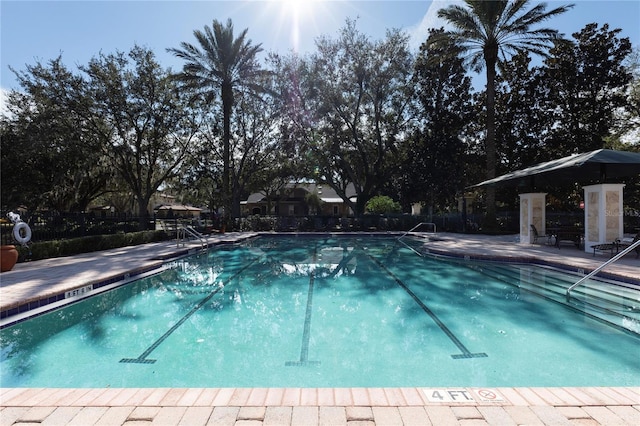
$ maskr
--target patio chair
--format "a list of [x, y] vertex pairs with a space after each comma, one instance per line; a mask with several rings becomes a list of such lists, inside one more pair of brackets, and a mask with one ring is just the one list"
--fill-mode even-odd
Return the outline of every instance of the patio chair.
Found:
[[[540, 236], [535, 225], [531, 224], [530, 226], [530, 230], [533, 235], [533, 244], [536, 244], [538, 239]], [[552, 235], [546, 235], [544, 236], [548, 239], [547, 240], [546, 244], [550, 245]]]
[[[623, 250], [629, 247], [640, 239], [640, 232], [638, 232], [635, 236], [631, 242], [624, 241], [624, 240], [618, 243], [618, 250]], [[640, 246], [635, 249], [636, 254], [636, 258], [640, 258]]]

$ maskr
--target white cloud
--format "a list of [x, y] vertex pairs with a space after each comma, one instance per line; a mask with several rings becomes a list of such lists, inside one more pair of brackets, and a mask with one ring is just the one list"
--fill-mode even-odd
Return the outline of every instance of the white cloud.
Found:
[[464, 2], [460, 0], [433, 0], [422, 20], [418, 25], [407, 29], [410, 36], [410, 42], [411, 48], [417, 50], [420, 46], [428, 37], [428, 32], [430, 28], [439, 28], [443, 27], [448, 30], [452, 28], [450, 26], [444, 19], [438, 18], [437, 14], [440, 9], [446, 8], [452, 5], [464, 5]]
[[0, 87], [0, 115], [3, 116], [7, 116], [9, 115], [9, 111], [7, 107], [7, 103], [8, 95], [10, 91], [7, 89]]

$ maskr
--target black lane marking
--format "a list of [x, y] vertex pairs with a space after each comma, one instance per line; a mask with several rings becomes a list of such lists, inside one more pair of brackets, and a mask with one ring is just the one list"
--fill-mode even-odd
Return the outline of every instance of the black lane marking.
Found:
[[[198, 303], [184, 316], [150, 346], [137, 358], [123, 358], [118, 362], [123, 363], [153, 364], [157, 361], [154, 359], [147, 359], [147, 357], [191, 316], [205, 304], [225, 286], [218, 286], [218, 287]], [[231, 281], [257, 261], [259, 259], [254, 259], [228, 279], [227, 282]]]
[[[310, 334], [312, 310], [313, 306], [313, 297], [315, 277], [315, 268], [310, 274], [307, 303], [306, 308], [301, 349], [300, 357], [300, 361], [289, 361], [285, 362], [285, 366], [313, 366], [320, 365], [320, 361], [312, 361], [308, 360]], [[317, 265], [317, 246], [315, 246], [313, 254], [313, 263]]]
[[426, 314], [430, 316], [437, 325], [458, 348], [461, 352], [461, 354], [452, 354], [451, 357], [455, 359], [478, 358], [489, 356], [485, 353], [472, 353], [465, 346], [438, 317], [435, 313], [428, 308], [418, 297], [415, 293], [414, 293], [392, 272], [383, 264], [378, 260], [368, 253], [361, 247], [360, 247], [362, 251], [393, 279], [406, 293], [410, 295], [415, 302], [421, 307]]

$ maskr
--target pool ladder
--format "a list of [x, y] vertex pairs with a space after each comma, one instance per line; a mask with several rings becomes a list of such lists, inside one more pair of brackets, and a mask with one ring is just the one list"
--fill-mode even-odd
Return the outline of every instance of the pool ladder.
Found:
[[594, 276], [603, 269], [637, 248], [640, 247], [640, 240], [638, 240], [622, 251], [615, 256], [605, 262], [590, 273], [585, 276], [569, 287], [566, 292], [566, 299], [568, 303], [571, 296], [570, 294], [573, 289], [588, 279]]
[[177, 228], [177, 247], [180, 247], [181, 241], [183, 246], [185, 245], [188, 235], [199, 240], [201, 244], [201, 247], [204, 251], [208, 246], [207, 237], [196, 230], [192, 226], [183, 224], [179, 224]]
[[404, 234], [399, 237], [398, 238], [399, 241], [401, 239], [418, 228], [423, 225], [428, 225], [432, 226], [433, 230], [433, 233], [436, 233], [436, 223], [422, 222], [420, 223], [404, 233]]

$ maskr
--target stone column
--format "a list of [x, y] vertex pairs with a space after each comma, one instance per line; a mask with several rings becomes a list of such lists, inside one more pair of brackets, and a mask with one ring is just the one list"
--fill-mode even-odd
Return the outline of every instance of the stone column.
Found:
[[520, 243], [533, 243], [534, 239], [534, 235], [531, 228], [532, 223], [536, 228], [540, 238], [545, 238], [546, 232], [546, 193], [528, 193], [524, 194], [520, 194]]
[[584, 187], [585, 215], [585, 253], [593, 252], [592, 246], [598, 244], [611, 243], [617, 239], [622, 239], [623, 235], [623, 192], [624, 184], [598, 184]]

